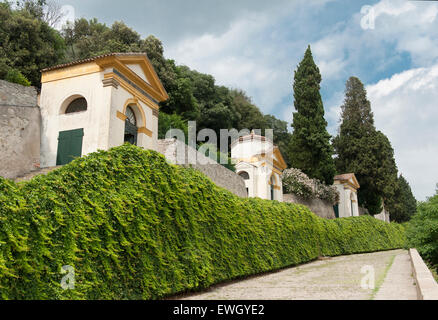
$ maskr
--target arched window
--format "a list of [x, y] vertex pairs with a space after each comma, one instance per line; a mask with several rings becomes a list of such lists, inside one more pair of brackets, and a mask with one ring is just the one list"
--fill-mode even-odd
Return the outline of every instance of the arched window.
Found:
[[250, 179], [249, 175], [246, 171], [242, 171], [239, 173], [239, 177], [240, 175], [244, 180], [248, 180]]
[[138, 135], [137, 120], [134, 111], [130, 105], [126, 109], [125, 114], [127, 118], [126, 117], [125, 123], [124, 142], [127, 142], [132, 144], [135, 145], [137, 144], [137, 133]]
[[132, 125], [137, 126], [137, 122], [135, 114], [131, 106], [128, 106], [126, 110], [125, 116], [126, 114], [127, 118], [126, 120], [130, 122]]
[[81, 97], [82, 98], [77, 98], [72, 101], [67, 107], [65, 112], [66, 114], [85, 111], [87, 110], [87, 102], [85, 98]]

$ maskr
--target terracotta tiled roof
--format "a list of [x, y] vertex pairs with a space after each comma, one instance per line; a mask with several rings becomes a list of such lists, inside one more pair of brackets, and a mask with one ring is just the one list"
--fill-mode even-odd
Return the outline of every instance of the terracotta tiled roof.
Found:
[[61, 64], [46, 68], [41, 70], [41, 72], [44, 72], [53, 70], [67, 67], [79, 64], [90, 62], [107, 57], [114, 56], [146, 56], [147, 59], [147, 53], [131, 52], [129, 53], [110, 53], [97, 56], [85, 59], [78, 60], [63, 64]]
[[348, 173], [344, 174], [338, 175], [334, 177], [334, 180], [347, 180], [351, 179], [354, 175], [353, 173]]
[[360, 188], [360, 185], [355, 176], [354, 173], [345, 173], [347, 174], [343, 174], [335, 176], [334, 179], [336, 181], [340, 181], [340, 183], [344, 183], [341, 181], [348, 181], [347, 183], [351, 185], [355, 188], [357, 189]]
[[[243, 141], [250, 140], [256, 140], [265, 141], [269, 142], [273, 144], [273, 140], [269, 139], [264, 136], [258, 135], [252, 132], [251, 134], [239, 137], [239, 138], [234, 140], [231, 144], [233, 146], [238, 143]], [[275, 148], [275, 145], [274, 146]]]

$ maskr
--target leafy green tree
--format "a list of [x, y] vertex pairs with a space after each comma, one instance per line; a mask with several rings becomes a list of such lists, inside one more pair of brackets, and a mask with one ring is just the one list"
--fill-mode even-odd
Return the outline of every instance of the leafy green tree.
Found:
[[315, 178], [332, 185], [335, 172], [335, 167], [332, 156], [333, 152], [330, 142], [330, 136], [326, 129], [327, 123], [324, 117], [324, 109], [320, 93], [320, 88], [321, 76], [318, 68], [315, 63], [309, 46], [306, 51], [303, 59], [300, 63], [295, 73], [293, 89], [294, 89], [294, 105], [297, 112], [293, 112], [293, 121], [292, 126], [294, 129], [289, 146], [289, 158], [292, 166], [301, 170], [311, 178]]
[[197, 120], [200, 115], [200, 108], [197, 100], [194, 94], [195, 88], [191, 76], [191, 72], [189, 68], [184, 66], [176, 66], [175, 62], [172, 60], [165, 59], [163, 46], [160, 40], [153, 36], [148, 36], [140, 45], [140, 50], [146, 52], [153, 66], [169, 95], [169, 99], [167, 101], [160, 103], [161, 110], [169, 114], [176, 113], [180, 115], [187, 120]]
[[26, 78], [19, 70], [11, 68], [7, 73], [5, 80], [10, 82], [20, 84], [24, 86], [30, 86], [31, 84]]
[[21, 7], [17, 10], [12, 9], [10, 4], [3, 1], [0, 5], [0, 75], [4, 80], [10, 69], [16, 69], [28, 80], [35, 86], [40, 86], [40, 70], [46, 67], [52, 66], [63, 61], [65, 46], [64, 40], [58, 32], [39, 18], [39, 14], [26, 7]]
[[419, 203], [416, 213], [408, 224], [407, 231], [407, 237], [409, 246], [417, 249], [423, 258], [432, 264], [438, 267], [438, 183], [435, 195], [427, 199], [427, 201]]
[[169, 96], [169, 99], [161, 104], [162, 110], [168, 113], [176, 113], [181, 115], [184, 119], [191, 120], [195, 120], [200, 116], [199, 107], [196, 99], [193, 95], [193, 89], [192, 84], [189, 78], [182, 77], [179, 72], [178, 67], [176, 67], [176, 72], [177, 76], [169, 87], [167, 88]]
[[145, 39], [142, 42], [140, 47], [142, 52], [146, 52], [148, 57], [152, 64], [158, 76], [166, 89], [170, 91], [168, 88], [170, 88], [177, 77], [175, 61], [169, 60], [164, 57], [164, 50], [162, 42], [154, 36], [150, 35]]
[[47, 2], [46, 0], [17, 0], [16, 2], [15, 0], [16, 8], [21, 11], [25, 11], [31, 15], [33, 17], [42, 21], [44, 16], [44, 7], [46, 6]]
[[223, 103], [216, 103], [218, 104], [204, 106], [201, 110], [201, 113], [199, 129], [204, 128], [209, 128], [213, 130], [219, 135], [220, 129], [231, 129], [233, 126], [233, 120], [235, 115], [232, 109], [227, 105]]
[[375, 175], [369, 186], [377, 191], [380, 196], [385, 207], [390, 213], [394, 214], [394, 205], [396, 200], [395, 193], [397, 186], [398, 171], [394, 157], [394, 151], [390, 142], [386, 135], [379, 131], [377, 131], [371, 139], [370, 144], [374, 147], [373, 154], [376, 160], [374, 170], [369, 171], [376, 174]]
[[358, 193], [359, 205], [363, 206], [373, 215], [381, 212], [383, 202], [391, 213], [394, 205], [395, 190], [397, 183], [397, 169], [394, 158], [394, 151], [388, 138], [381, 132], [376, 130], [370, 103], [367, 99], [365, 87], [357, 77], [352, 77], [346, 82], [345, 100], [342, 106], [341, 123], [338, 136], [334, 137], [333, 144], [336, 156], [335, 161], [338, 173], [354, 172], [361, 186]]
[[88, 20], [82, 18], [76, 20], [74, 24], [67, 24], [62, 31], [69, 49], [68, 55], [71, 60], [88, 58], [90, 57], [113, 52], [137, 52], [141, 51], [142, 40], [140, 35], [122, 22], [114, 22], [110, 28], [94, 19]]
[[168, 130], [173, 129], [179, 129], [183, 131], [186, 138], [187, 140], [188, 134], [188, 126], [187, 121], [184, 120], [180, 115], [174, 114], [167, 114], [163, 112], [159, 112], [159, 117], [158, 126], [159, 124], [158, 133], [158, 138], [160, 139], [164, 139]]
[[263, 114], [258, 107], [254, 105], [249, 97], [241, 90], [232, 90], [230, 93], [232, 98], [232, 102], [233, 107], [237, 114], [238, 124], [237, 122], [236, 129], [240, 130], [245, 129], [251, 130], [256, 129], [261, 129], [263, 133], [263, 131], [266, 127], [266, 121]]
[[25, 10], [35, 18], [46, 23], [51, 27], [53, 27], [58, 24], [65, 15], [66, 14], [62, 12], [62, 8], [60, 4], [57, 0], [16, 0], [14, 6], [20, 10]]

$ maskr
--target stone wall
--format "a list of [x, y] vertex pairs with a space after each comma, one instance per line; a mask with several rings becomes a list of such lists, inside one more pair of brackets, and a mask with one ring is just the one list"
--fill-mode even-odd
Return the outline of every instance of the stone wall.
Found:
[[[217, 163], [216, 161], [202, 154], [178, 140], [174, 139], [166, 139], [162, 140], [158, 140], [158, 146], [157, 151], [164, 155], [169, 162], [188, 167], [192, 167], [200, 171], [210, 178], [215, 184], [228, 190], [238, 196], [246, 198], [247, 197], [247, 193], [244, 181], [241, 177], [234, 172]], [[190, 155], [196, 157], [196, 164], [189, 164]]]
[[375, 218], [382, 221], [387, 222], [389, 223], [390, 221], [390, 217], [389, 213], [384, 210], [379, 214], [374, 215], [374, 219]]
[[300, 197], [293, 194], [283, 194], [283, 201], [286, 202], [302, 204], [306, 206], [313, 212], [320, 217], [328, 219], [335, 219], [335, 214], [334, 209], [332, 204], [326, 201], [317, 198], [313, 199], [305, 199]]
[[359, 207], [359, 214], [360, 216], [364, 215], [368, 215], [369, 214], [367, 209], [363, 207]]
[[8, 178], [14, 178], [24, 174], [34, 169], [39, 166], [40, 158], [40, 125], [41, 121], [40, 110], [37, 104], [37, 90], [33, 87], [26, 87], [0, 80], [0, 176]]

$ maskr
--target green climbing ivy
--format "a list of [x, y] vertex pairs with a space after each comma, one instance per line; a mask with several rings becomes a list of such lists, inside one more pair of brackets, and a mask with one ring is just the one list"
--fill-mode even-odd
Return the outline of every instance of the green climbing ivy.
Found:
[[[106, 151], [100, 151], [75, 160], [62, 168], [19, 184], [0, 178], [0, 298], [5, 299], [155, 299], [176, 293], [204, 288], [219, 282], [311, 261], [321, 255], [329, 256], [390, 249], [402, 247], [404, 242], [404, 228], [395, 224], [387, 224], [371, 217], [361, 217], [332, 220], [325, 220], [314, 215], [305, 206], [258, 199], [242, 199], [219, 187], [198, 171], [171, 165], [158, 153], [129, 145], [125, 145]], [[61, 268], [66, 265], [75, 267], [74, 290], [63, 290]]]

